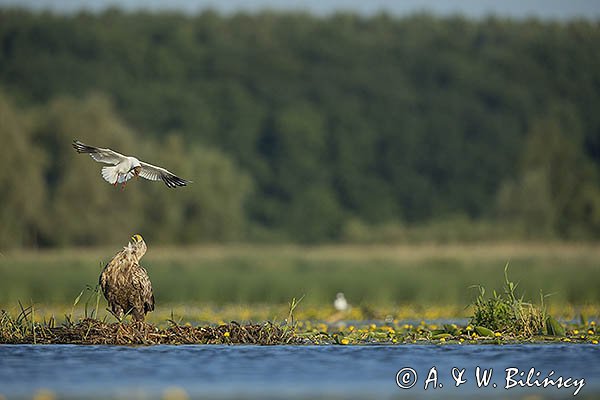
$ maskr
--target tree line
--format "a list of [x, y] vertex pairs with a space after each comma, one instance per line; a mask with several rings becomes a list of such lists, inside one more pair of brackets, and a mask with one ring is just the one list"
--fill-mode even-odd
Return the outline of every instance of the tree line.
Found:
[[[535, 237], [596, 238], [600, 232], [600, 78], [600, 24], [583, 21], [563, 23], [491, 18], [474, 22], [460, 17], [438, 18], [423, 14], [399, 19], [385, 14], [369, 17], [340, 13], [326, 18], [299, 13], [273, 13], [221, 15], [208, 11], [195, 15], [168, 13], [125, 13], [114, 9], [98, 14], [59, 15], [6, 9], [0, 11], [0, 76], [2, 224], [0, 246], [53, 246], [100, 244], [116, 240], [104, 230], [145, 230], [151, 236], [169, 243], [234, 240], [293, 240], [306, 242], [367, 239], [389, 231], [397, 232], [455, 218], [511, 228], [509, 234]], [[68, 144], [74, 138], [154, 160], [195, 183], [177, 193], [147, 182], [119, 193], [99, 179], [99, 166], [75, 154]]]

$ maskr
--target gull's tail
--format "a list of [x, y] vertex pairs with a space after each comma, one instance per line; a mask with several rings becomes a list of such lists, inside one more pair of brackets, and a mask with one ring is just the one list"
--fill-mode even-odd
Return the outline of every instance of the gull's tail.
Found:
[[101, 174], [103, 178], [109, 183], [114, 185], [118, 183], [123, 183], [129, 180], [134, 177], [134, 173], [131, 171], [125, 174], [119, 174], [117, 171], [117, 166], [106, 166], [102, 168]]
[[104, 168], [103, 166], [101, 173], [103, 178], [109, 183], [114, 185], [114, 184], [118, 183], [119, 174], [118, 174], [116, 166], [105, 166]]

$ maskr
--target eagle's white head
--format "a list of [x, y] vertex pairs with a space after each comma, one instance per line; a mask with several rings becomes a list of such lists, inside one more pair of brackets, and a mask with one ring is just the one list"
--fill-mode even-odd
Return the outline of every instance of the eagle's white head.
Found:
[[147, 246], [144, 240], [140, 234], [134, 234], [131, 238], [130, 242], [128, 244], [124, 249], [137, 259], [139, 261], [143, 257], [147, 250]]

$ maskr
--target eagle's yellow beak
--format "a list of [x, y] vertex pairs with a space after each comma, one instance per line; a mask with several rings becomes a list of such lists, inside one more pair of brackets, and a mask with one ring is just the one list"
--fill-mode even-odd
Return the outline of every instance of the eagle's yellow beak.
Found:
[[131, 239], [134, 242], [132, 243], [137, 243], [142, 241], [143, 239], [140, 234], [136, 234], [132, 236]]

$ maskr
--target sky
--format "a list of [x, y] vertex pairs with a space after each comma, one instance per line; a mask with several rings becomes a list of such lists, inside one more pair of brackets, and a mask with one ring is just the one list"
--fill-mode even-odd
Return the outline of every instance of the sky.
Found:
[[176, 10], [188, 13], [196, 13], [209, 8], [225, 14], [241, 11], [256, 12], [266, 9], [273, 10], [302, 10], [318, 15], [327, 15], [341, 10], [354, 12], [364, 15], [370, 15], [385, 11], [391, 14], [401, 16], [426, 11], [440, 16], [458, 14], [473, 18], [482, 18], [491, 14], [502, 17], [521, 18], [535, 17], [540, 19], [563, 20], [578, 18], [600, 21], [600, 0], [302, 0], [298, 1], [280, 0], [109, 0], [0, 0], [0, 7], [17, 6], [40, 10], [50, 10], [63, 13], [70, 13], [82, 10], [101, 11], [113, 5], [125, 10]]

